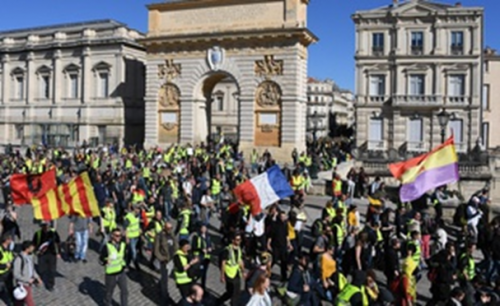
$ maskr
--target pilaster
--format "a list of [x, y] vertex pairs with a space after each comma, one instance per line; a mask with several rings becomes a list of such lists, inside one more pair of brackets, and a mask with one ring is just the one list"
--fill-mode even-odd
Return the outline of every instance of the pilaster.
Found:
[[9, 81], [10, 75], [10, 58], [8, 54], [4, 54], [1, 60], [3, 73], [1, 83], [2, 81], [2, 94], [1, 99], [3, 104], [7, 103], [10, 98], [10, 85]]
[[82, 51], [82, 67], [81, 90], [81, 103], [83, 104], [87, 102], [89, 103], [91, 83], [90, 85], [91, 79], [91, 72], [92, 74], [91, 67], [91, 63], [90, 59], [91, 53], [90, 47], [84, 47]]
[[51, 90], [52, 90], [52, 103], [55, 104], [61, 102], [61, 88], [65, 88], [65, 84], [63, 84], [62, 66], [61, 61], [62, 53], [60, 49], [54, 51], [53, 56], [53, 68], [52, 73], [53, 79], [52, 77], [53, 82]]
[[[123, 52], [120, 47], [119, 52], [115, 54], [115, 63], [116, 67], [115, 72], [116, 75], [114, 77], [115, 83], [113, 88], [116, 88], [117, 90], [121, 89], [120, 84], [125, 81], [124, 56]], [[120, 96], [124, 94], [125, 89], [121, 90], [117, 93]]]
[[34, 95], [34, 91], [36, 87], [36, 80], [34, 68], [34, 54], [33, 52], [29, 52], [26, 58], [26, 65], [27, 69], [26, 72], [25, 89], [24, 89], [26, 94], [25, 97], [25, 103], [28, 104], [32, 104]]

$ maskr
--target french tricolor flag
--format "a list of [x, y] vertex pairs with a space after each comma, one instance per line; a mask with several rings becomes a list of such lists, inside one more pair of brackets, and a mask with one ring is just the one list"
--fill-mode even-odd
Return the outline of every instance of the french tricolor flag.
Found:
[[294, 193], [289, 183], [281, 171], [278, 165], [274, 165], [265, 172], [239, 185], [234, 189], [234, 193], [240, 203], [246, 204], [251, 206], [252, 215], [257, 215], [265, 208], [281, 199], [292, 196]]

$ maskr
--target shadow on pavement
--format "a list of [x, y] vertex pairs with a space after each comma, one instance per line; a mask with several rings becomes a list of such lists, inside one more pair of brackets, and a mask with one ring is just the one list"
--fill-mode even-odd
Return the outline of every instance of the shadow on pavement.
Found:
[[79, 288], [80, 293], [85, 294], [83, 295], [89, 296], [98, 306], [104, 305], [104, 303], [103, 299], [105, 295], [105, 287], [101, 282], [94, 280], [93, 280], [88, 277], [84, 277], [82, 282], [80, 283]]

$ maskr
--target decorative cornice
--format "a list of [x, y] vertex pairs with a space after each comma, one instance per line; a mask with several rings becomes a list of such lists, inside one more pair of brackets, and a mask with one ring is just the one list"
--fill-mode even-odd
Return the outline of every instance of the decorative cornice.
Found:
[[143, 39], [139, 39], [138, 42], [148, 47], [155, 44], [187, 44], [205, 42], [216, 42], [240, 40], [240, 39], [245, 40], [251, 39], [258, 40], [270, 38], [273, 39], [282, 38], [298, 40], [303, 45], [307, 46], [318, 41], [318, 37], [313, 34], [308, 28], [285, 29], [269, 29], [259, 30], [237, 31], [230, 31], [219, 33], [203, 33], [179, 35], [168, 35], [150, 36]]

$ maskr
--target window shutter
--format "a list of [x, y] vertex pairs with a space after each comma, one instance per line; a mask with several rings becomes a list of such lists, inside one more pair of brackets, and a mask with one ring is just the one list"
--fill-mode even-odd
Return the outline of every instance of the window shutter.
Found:
[[464, 143], [463, 142], [462, 123], [462, 120], [451, 120], [449, 123], [449, 127], [454, 136], [455, 142], [458, 144]]

